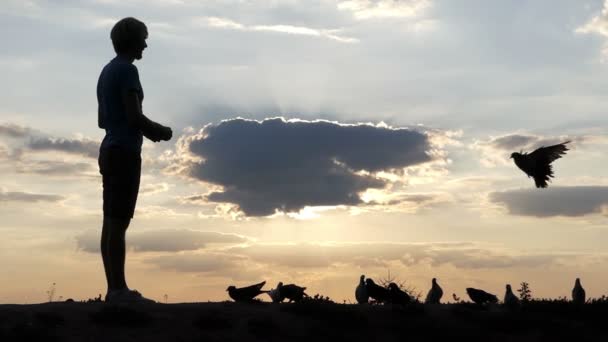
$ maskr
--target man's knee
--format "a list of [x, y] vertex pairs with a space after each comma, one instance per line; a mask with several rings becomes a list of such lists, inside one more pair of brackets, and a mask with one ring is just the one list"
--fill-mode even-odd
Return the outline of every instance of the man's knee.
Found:
[[110, 230], [111, 231], [126, 231], [130, 223], [131, 218], [120, 218], [114, 217], [104, 216], [104, 228], [106, 228]]

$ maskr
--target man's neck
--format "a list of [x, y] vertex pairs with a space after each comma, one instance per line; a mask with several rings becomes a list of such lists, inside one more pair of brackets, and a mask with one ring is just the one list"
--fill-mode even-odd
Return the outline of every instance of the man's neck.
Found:
[[117, 54], [117, 57], [132, 64], [134, 60], [134, 58], [126, 54]]

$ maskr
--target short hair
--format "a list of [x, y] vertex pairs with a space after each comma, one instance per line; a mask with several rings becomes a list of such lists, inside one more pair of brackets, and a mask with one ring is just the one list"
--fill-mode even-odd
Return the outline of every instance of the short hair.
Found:
[[142, 22], [132, 17], [127, 17], [118, 21], [112, 28], [110, 36], [115, 52], [120, 53], [126, 52], [132, 44], [136, 42], [142, 38], [147, 39], [148, 35], [148, 31], [146, 25]]

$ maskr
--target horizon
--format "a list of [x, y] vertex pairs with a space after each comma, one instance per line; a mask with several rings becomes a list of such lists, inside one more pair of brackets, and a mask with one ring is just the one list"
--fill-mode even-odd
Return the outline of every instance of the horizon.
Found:
[[[608, 77], [608, 1], [542, 1], [526, 4], [469, 0], [457, 4], [444, 0], [362, 0], [266, 1], [104, 0], [50, 2], [9, 0], [0, 8], [0, 35], [7, 46], [0, 53], [0, 178], [0, 267], [6, 275], [0, 289], [0, 304], [46, 302], [51, 284], [56, 283], [56, 298], [85, 300], [107, 291], [99, 248], [102, 220], [102, 187], [97, 158], [104, 131], [97, 127], [95, 87], [101, 69], [114, 57], [109, 30], [120, 18], [132, 16], [147, 24], [149, 35], [142, 59], [135, 61], [144, 91], [143, 112], [149, 117], [173, 128], [173, 138], [168, 142], [143, 141], [142, 178], [136, 212], [127, 233], [127, 285], [160, 302], [197, 302], [230, 300], [225, 289], [266, 281], [265, 289], [274, 288], [279, 281], [305, 286], [309, 295], [320, 294], [338, 302], [353, 301], [360, 274], [379, 280], [389, 273], [425, 296], [435, 277], [444, 290], [443, 302], [452, 301], [452, 292], [464, 299], [466, 287], [481, 288], [502, 298], [507, 283], [517, 290], [522, 282], [529, 283], [534, 298], [569, 297], [576, 278], [580, 278], [589, 299], [608, 294], [608, 177], [604, 174], [608, 161], [608, 102], [604, 100]], [[542, 190], [508, 158], [513, 153], [569, 141], [567, 154], [552, 163], [555, 178]]]

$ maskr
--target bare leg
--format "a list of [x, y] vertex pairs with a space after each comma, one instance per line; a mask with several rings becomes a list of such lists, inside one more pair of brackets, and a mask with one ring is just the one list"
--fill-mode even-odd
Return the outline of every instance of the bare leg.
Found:
[[125, 262], [126, 250], [125, 233], [130, 223], [130, 219], [125, 219], [104, 217], [104, 225], [102, 233], [102, 257], [104, 260], [104, 265], [108, 282], [108, 292], [114, 290], [123, 289], [127, 288], [125, 277]]
[[109, 238], [109, 224], [108, 219], [104, 217], [102, 230], [101, 237], [101, 244], [100, 248], [102, 256], [104, 269], [107, 283], [107, 293], [114, 289], [114, 285], [112, 281], [112, 277], [110, 271], [110, 264], [108, 252]]

